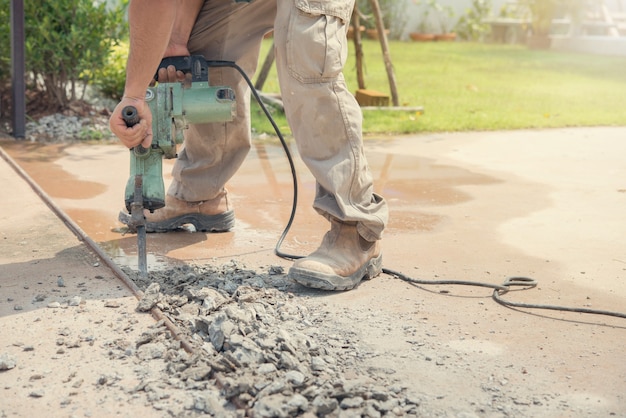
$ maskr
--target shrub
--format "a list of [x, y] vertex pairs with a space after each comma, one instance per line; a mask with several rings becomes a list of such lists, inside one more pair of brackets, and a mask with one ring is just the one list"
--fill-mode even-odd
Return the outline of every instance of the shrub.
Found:
[[128, 53], [128, 46], [127, 42], [121, 42], [113, 48], [104, 65], [100, 68], [95, 70], [93, 77], [94, 84], [103, 96], [116, 100], [121, 99], [124, 90], [125, 78], [125, 70]]
[[455, 30], [461, 39], [472, 41], [482, 41], [489, 32], [490, 30], [490, 25], [484, 21], [491, 12], [492, 7], [491, 0], [472, 0], [472, 8], [467, 10], [466, 14], [461, 17], [457, 23]]
[[[385, 28], [389, 30], [391, 39], [399, 39], [406, 25], [408, 17], [406, 13], [406, 3], [402, 0], [379, 0], [379, 6]], [[375, 28], [375, 20], [370, 0], [357, 0], [357, 6], [359, 11], [365, 19], [362, 20], [363, 25], [369, 28]]]
[[[126, 0], [118, 7], [108, 9], [105, 1], [82, 0], [57, 0], [53, 2], [45, 0], [30, 0], [24, 2], [26, 67], [28, 84], [28, 89], [42, 94], [38, 95], [30, 92], [29, 97], [37, 97], [45, 102], [45, 106], [51, 110], [60, 110], [68, 108], [71, 102], [83, 98], [84, 86], [92, 82], [92, 78], [96, 73], [94, 69], [103, 68], [113, 46], [126, 36], [125, 10]], [[10, 48], [4, 48], [0, 53], [0, 77], [5, 76], [10, 69], [7, 64], [10, 60]], [[0, 40], [4, 42], [6, 36], [10, 37], [10, 19], [0, 19]], [[7, 14], [10, 0], [0, 0], [0, 10]]]
[[10, 77], [11, 72], [10, 71], [11, 52], [10, 23], [9, 0], [0, 0], [0, 45], [4, 46], [0, 51], [0, 83], [7, 82]]

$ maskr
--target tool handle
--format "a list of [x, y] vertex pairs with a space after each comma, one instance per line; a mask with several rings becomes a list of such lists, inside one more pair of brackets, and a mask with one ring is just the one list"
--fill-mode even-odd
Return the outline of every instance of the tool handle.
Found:
[[[131, 105], [125, 106], [122, 110], [122, 117], [128, 127], [131, 127], [139, 123], [140, 119], [136, 107]], [[147, 153], [148, 149], [143, 147], [142, 145], [135, 146], [135, 151], [137, 155], [143, 155]]]
[[125, 107], [122, 110], [122, 117], [128, 127], [131, 127], [139, 123], [139, 115], [137, 110], [135, 106], [130, 105]]
[[206, 59], [201, 55], [193, 55], [191, 56], [176, 56], [163, 58], [157, 70], [154, 79], [158, 82], [158, 70], [162, 68], [166, 68], [170, 65], [173, 65], [177, 71], [181, 71], [186, 74], [190, 73], [192, 77], [192, 82], [208, 81], [208, 65]]

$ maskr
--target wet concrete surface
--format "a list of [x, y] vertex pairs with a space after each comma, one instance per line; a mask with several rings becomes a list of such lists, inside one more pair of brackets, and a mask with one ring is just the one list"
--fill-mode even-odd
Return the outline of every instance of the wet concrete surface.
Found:
[[[626, 231], [620, 210], [626, 208], [625, 168], [619, 157], [623, 131], [619, 128], [598, 128], [585, 130], [523, 131], [505, 133], [440, 134], [367, 140], [367, 155], [375, 179], [375, 190], [389, 200], [391, 215], [384, 242], [386, 265], [422, 270], [438, 258], [442, 264], [461, 262], [479, 272], [489, 271], [495, 260], [506, 258], [511, 274], [536, 274], [535, 270], [526, 268], [528, 260], [552, 263], [573, 257], [578, 263], [595, 253], [606, 260], [588, 267], [567, 268], [568, 262], [562, 261], [570, 280], [583, 274], [603, 276], [606, 269], [623, 272], [626, 264], [620, 243], [626, 243]], [[148, 235], [149, 268], [158, 269], [178, 261], [199, 263], [241, 257], [258, 264], [282, 264], [273, 254], [275, 245], [289, 219], [293, 196], [292, 180], [287, 160], [280, 144], [256, 140], [247, 160], [227, 186], [235, 208], [237, 222], [233, 232], [217, 234], [181, 232]], [[136, 267], [136, 236], [125, 233], [116, 216], [123, 207], [123, 195], [128, 173], [128, 151], [118, 144], [43, 144], [10, 142], [0, 144], [65, 212], [119, 264]], [[298, 207], [294, 223], [281, 249], [290, 254], [304, 255], [316, 247], [327, 228], [327, 223], [311, 207], [315, 186], [314, 180], [300, 161], [292, 144], [299, 186]], [[169, 175], [173, 160], [166, 160], [164, 166], [166, 187], [172, 179]], [[604, 288], [626, 290], [624, 285], [609, 282]], [[430, 268], [429, 275], [441, 275], [441, 267]]]
[[[457, 279], [500, 283], [510, 275], [530, 276], [540, 281], [537, 289], [507, 295], [519, 302], [585, 307], [624, 313], [626, 296], [626, 162], [626, 128], [599, 128], [454, 134], [368, 139], [365, 150], [374, 176], [376, 190], [389, 200], [391, 219], [383, 242], [384, 266], [421, 279]], [[484, 289], [460, 287], [415, 287], [384, 275], [349, 292], [312, 292], [310, 296], [324, 298], [324, 304], [339, 311], [379, 309], [407, 324], [419, 324], [444, 347], [488, 356], [491, 360], [467, 366], [470, 381], [501, 375], [531, 392], [559, 391], [567, 402], [592, 413], [583, 416], [626, 416], [626, 359], [623, 347], [626, 329], [623, 319], [541, 311], [520, 312], [494, 305]], [[253, 267], [279, 265], [289, 268], [290, 262], [274, 256], [274, 248], [291, 212], [292, 190], [288, 164], [278, 143], [256, 142], [248, 158], [228, 186], [238, 222], [233, 232], [217, 234], [182, 232], [148, 235], [149, 269], [160, 269], [180, 262], [221, 264], [235, 258]], [[0, 144], [73, 220], [120, 264], [136, 267], [136, 236], [121, 234], [117, 215], [123, 204], [123, 193], [128, 174], [128, 151], [119, 145], [44, 145], [5, 141]], [[397, 369], [400, 378], [446, 394], [466, 391], [470, 397], [477, 385], [454, 379], [441, 368], [421, 369], [417, 383], [415, 365], [402, 360], [410, 348], [399, 331], [397, 344], [388, 345], [395, 331], [386, 328], [379, 330], [386, 338], [373, 334], [369, 343], [390, 354], [379, 363]], [[288, 253], [305, 255], [317, 246], [328, 225], [310, 206], [315, 183], [296, 155], [300, 191], [296, 219], [281, 249]], [[509, 370], [524, 371], [509, 377]]]
[[[460, 255], [487, 270], [494, 254], [486, 249], [495, 246], [500, 254], [505, 248], [514, 275], [525, 271], [524, 264], [528, 257], [552, 263], [573, 254], [578, 261], [588, 259], [591, 254], [605, 255], [606, 261], [591, 268], [572, 268], [566, 276], [600, 273], [608, 267], [626, 267], [622, 251], [626, 229], [620, 215], [626, 199], [620, 138], [624, 134], [620, 128], [597, 128], [584, 130], [523, 131], [505, 133], [440, 134], [367, 140], [367, 154], [375, 180], [375, 189], [389, 200], [391, 215], [384, 242], [385, 258], [415, 268], [423, 267], [435, 255], [452, 263]], [[124, 187], [128, 176], [128, 151], [118, 144], [66, 144], [46, 145], [8, 141], [0, 144], [73, 220], [121, 265], [136, 266], [136, 237], [126, 233], [116, 217], [123, 206]], [[235, 208], [237, 223], [232, 232], [219, 234], [182, 232], [148, 235], [149, 264], [152, 270], [176, 261], [199, 262], [244, 256], [265, 263], [279, 262], [273, 255], [274, 247], [289, 218], [293, 196], [292, 180], [287, 160], [279, 144], [256, 140], [245, 163], [227, 186]], [[316, 247], [327, 228], [327, 223], [311, 207], [315, 186], [314, 180], [298, 158], [295, 147], [291, 146], [299, 182], [298, 206], [295, 221], [281, 249], [287, 253], [304, 254]], [[164, 166], [166, 188], [171, 180], [169, 173], [174, 160], [166, 160]], [[463, 235], [472, 232], [479, 240], [468, 239]]]
[[[51, 145], [15, 143], [4, 143], [4, 147], [63, 210], [119, 264], [136, 267], [136, 242], [134, 234], [126, 234], [124, 225], [117, 221], [117, 214], [123, 207], [123, 193], [128, 174], [128, 151], [116, 144], [100, 145]], [[293, 199], [293, 183], [287, 160], [282, 147], [277, 144], [256, 141], [247, 160], [237, 174], [227, 186], [236, 211], [237, 224], [232, 232], [221, 234], [197, 233], [190, 229], [168, 234], [148, 234], [148, 242], [151, 268], [159, 268], [177, 260], [199, 262], [212, 259], [271, 254], [290, 216]], [[379, 149], [368, 156], [376, 179], [376, 191], [384, 195], [392, 203], [393, 212], [387, 235], [436, 230], [445, 218], [425, 208], [460, 204], [472, 199], [471, 195], [460, 190], [458, 186], [488, 184], [499, 181], [495, 178], [468, 171], [462, 168], [440, 164], [417, 155], [388, 153], [385, 148], [408, 140], [396, 139], [369, 140], [368, 145]], [[327, 223], [310, 207], [315, 189], [314, 179], [297, 159], [296, 147], [291, 147], [292, 154], [296, 156], [299, 205], [293, 225], [282, 250], [291, 254], [303, 254], [316, 246], [326, 230]], [[174, 160], [165, 160], [164, 165], [164, 178], [167, 186], [171, 180], [169, 174]]]

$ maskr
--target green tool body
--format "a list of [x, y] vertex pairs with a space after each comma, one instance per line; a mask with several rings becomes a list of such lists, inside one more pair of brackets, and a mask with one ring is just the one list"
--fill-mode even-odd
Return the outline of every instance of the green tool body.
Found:
[[[152, 212], [165, 206], [165, 193], [162, 170], [162, 158], [177, 158], [176, 146], [183, 141], [183, 130], [193, 123], [232, 122], [236, 109], [235, 97], [232, 88], [221, 86], [209, 86], [207, 61], [201, 56], [191, 56], [187, 57], [171, 57], [163, 60], [159, 68], [175, 65], [176, 69], [191, 75], [191, 79], [184, 82], [160, 83], [153, 87], [148, 88], [145, 99], [150, 108], [152, 116], [152, 142], [150, 148], [135, 147], [130, 150], [130, 173], [125, 192], [125, 202], [128, 212], [134, 199], [136, 175], [143, 175], [143, 206]], [[125, 108], [122, 112], [124, 116], [133, 113], [134, 109]]]
[[[136, 146], [130, 150], [130, 174], [125, 190], [125, 206], [131, 216], [125, 223], [138, 234], [138, 264], [140, 275], [147, 277], [146, 230], [145, 208], [152, 212], [165, 206], [165, 192], [162, 165], [163, 158], [177, 158], [177, 144], [183, 141], [183, 130], [193, 123], [231, 122], [235, 116], [236, 106], [234, 91], [229, 87], [211, 86], [209, 82], [207, 61], [201, 56], [165, 57], [158, 68], [166, 68], [171, 65], [188, 75], [184, 82], [160, 83], [148, 88], [145, 99], [152, 113], [152, 141], [149, 147]], [[140, 122], [136, 107], [128, 106], [122, 109], [122, 116], [129, 127]], [[158, 72], [154, 80], [158, 80]]]

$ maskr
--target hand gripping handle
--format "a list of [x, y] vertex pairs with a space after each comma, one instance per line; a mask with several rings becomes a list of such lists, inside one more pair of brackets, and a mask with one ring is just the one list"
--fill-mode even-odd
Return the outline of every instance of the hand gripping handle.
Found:
[[[122, 110], [122, 117], [128, 127], [131, 127], [139, 123], [140, 119], [136, 107], [131, 105], [125, 106]], [[135, 147], [135, 153], [138, 155], [143, 155], [147, 153], [148, 149], [143, 147], [141, 144]]]
[[154, 79], [158, 82], [158, 69], [167, 68], [169, 65], [173, 65], [177, 71], [181, 71], [186, 74], [190, 73], [192, 77], [191, 81], [193, 82], [208, 81], [208, 65], [206, 59], [201, 55], [193, 55], [191, 56], [176, 56], [163, 58], [157, 70]]
[[131, 127], [139, 123], [139, 117], [137, 109], [134, 106], [130, 105], [125, 107], [122, 110], [122, 117], [128, 127]]

